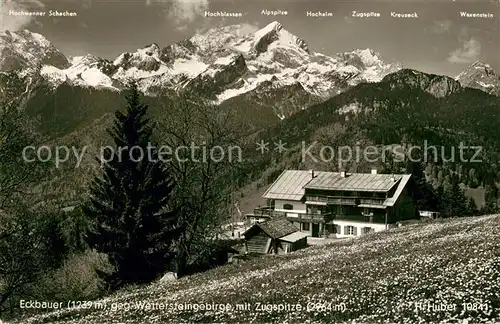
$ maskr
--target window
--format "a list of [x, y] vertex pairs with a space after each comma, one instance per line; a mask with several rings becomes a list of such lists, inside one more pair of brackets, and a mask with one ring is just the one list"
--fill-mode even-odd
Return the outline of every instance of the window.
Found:
[[356, 230], [354, 226], [345, 226], [344, 231], [345, 232], [344, 235], [356, 235]]
[[288, 210], [293, 210], [293, 205], [291, 204], [284, 204], [283, 207], [283, 209]]
[[302, 223], [302, 230], [305, 231], [309, 231], [310, 229], [309, 223]]

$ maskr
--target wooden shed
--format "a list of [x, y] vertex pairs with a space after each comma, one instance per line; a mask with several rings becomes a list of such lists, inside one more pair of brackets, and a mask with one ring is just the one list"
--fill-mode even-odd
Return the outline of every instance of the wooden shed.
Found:
[[245, 251], [248, 253], [256, 253], [265, 254], [272, 253], [276, 254], [281, 253], [286, 253], [307, 247], [307, 233], [302, 233], [289, 221], [285, 218], [277, 218], [264, 222], [255, 224], [251, 227], [243, 234], [245, 239]]

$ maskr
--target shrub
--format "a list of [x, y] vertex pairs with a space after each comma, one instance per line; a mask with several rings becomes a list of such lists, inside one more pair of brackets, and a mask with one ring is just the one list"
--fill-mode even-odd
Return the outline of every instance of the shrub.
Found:
[[108, 291], [104, 279], [98, 274], [110, 275], [114, 270], [108, 259], [107, 255], [92, 250], [88, 250], [82, 253], [72, 255], [64, 262], [62, 266], [45, 277], [39, 290], [43, 296], [39, 299], [67, 302], [69, 300], [91, 300], [102, 296]]

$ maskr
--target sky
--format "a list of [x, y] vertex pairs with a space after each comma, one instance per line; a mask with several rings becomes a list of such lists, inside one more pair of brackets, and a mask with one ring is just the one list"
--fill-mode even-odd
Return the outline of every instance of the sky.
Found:
[[[454, 76], [478, 59], [489, 64], [500, 73], [500, 0], [401, 0], [397, 1], [377, 0], [166, 0], [0, 0], [2, 12], [0, 26], [2, 30], [28, 29], [43, 35], [65, 54], [71, 56], [91, 54], [109, 59], [113, 59], [123, 52], [132, 52], [154, 42], [163, 47], [214, 27], [236, 24], [251, 24], [256, 30], [275, 20], [281, 22], [285, 29], [306, 41], [310, 49], [327, 55], [356, 49], [370, 48], [378, 52], [385, 61], [402, 63], [404, 67], [416, 69], [424, 72]], [[10, 10], [25, 11], [46, 11], [53, 10], [75, 12], [77, 17], [23, 17], [9, 15]], [[243, 16], [238, 18], [204, 18], [204, 11], [242, 12]], [[495, 18], [460, 18], [460, 11], [479, 13], [492, 13]], [[352, 10], [360, 12], [377, 12], [381, 14], [380, 18], [352, 18]], [[420, 18], [390, 18], [390, 11], [410, 13], [416, 12]], [[307, 11], [332, 12], [332, 17], [313, 18], [305, 16]], [[262, 9], [288, 11], [286, 16], [266, 16], [261, 14]]]

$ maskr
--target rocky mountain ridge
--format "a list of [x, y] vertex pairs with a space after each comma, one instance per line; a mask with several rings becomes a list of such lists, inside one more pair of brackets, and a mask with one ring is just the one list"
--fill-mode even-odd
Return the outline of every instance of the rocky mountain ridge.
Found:
[[[393, 78], [394, 84], [411, 82], [438, 97], [445, 96], [463, 87], [473, 87], [492, 94], [499, 94], [500, 80], [488, 64], [476, 62], [455, 79], [443, 76], [434, 76], [413, 70], [405, 70], [400, 63], [385, 63], [378, 53], [370, 49], [359, 49], [329, 56], [313, 51], [304, 40], [287, 31], [279, 22], [275, 21], [260, 29], [244, 24], [211, 29], [179, 42], [163, 47], [153, 43], [135, 51], [120, 54], [113, 61], [90, 55], [68, 58], [40, 34], [28, 31], [6, 32], [0, 35], [0, 53], [3, 58], [0, 64], [0, 89], [9, 86], [17, 95], [28, 94], [42, 85], [56, 91], [62, 85], [108, 91], [119, 92], [131, 81], [136, 81], [144, 94], [152, 97], [165, 95], [173, 91], [178, 93], [189, 92], [218, 104], [230, 105], [248, 102], [253, 106], [272, 111], [277, 118], [282, 119], [345, 91], [360, 83], [380, 82], [385, 78]], [[405, 73], [394, 73], [404, 69]]]
[[4, 57], [8, 58], [0, 68], [2, 72], [16, 71], [24, 76], [39, 77], [56, 88], [63, 83], [78, 86], [119, 91], [131, 80], [138, 82], [140, 88], [145, 94], [155, 96], [168, 89], [195, 91], [217, 103], [256, 90], [271, 82], [278, 88], [286, 88], [298, 82], [311, 96], [325, 99], [346, 90], [350, 86], [363, 82], [375, 82], [381, 80], [384, 76], [401, 68], [400, 64], [388, 64], [382, 61], [377, 53], [368, 49], [355, 51], [328, 56], [310, 50], [306, 42], [288, 31], [278, 22], [272, 22], [260, 30], [250, 29], [245, 25], [235, 25], [212, 29], [180, 42], [162, 48], [156, 44], [152, 44], [133, 52], [122, 53], [112, 61], [88, 55], [68, 59], [41, 35], [27, 31], [7, 32], [2, 36]]
[[489, 64], [484, 63], [479, 61], [476, 61], [465, 70], [456, 77], [455, 79], [459, 82], [465, 87], [469, 87], [478, 89], [488, 93], [496, 95], [500, 95], [500, 75], [496, 74]]

